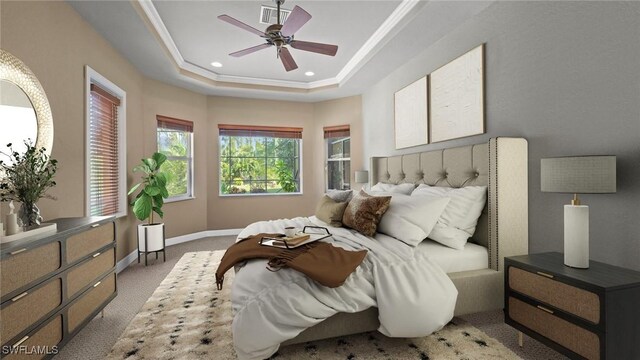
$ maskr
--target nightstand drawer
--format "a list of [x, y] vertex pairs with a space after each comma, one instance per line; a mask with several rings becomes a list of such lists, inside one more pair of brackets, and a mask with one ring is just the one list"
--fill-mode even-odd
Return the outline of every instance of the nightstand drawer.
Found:
[[600, 339], [598, 335], [567, 321], [555, 316], [552, 311], [543, 307], [537, 307], [533, 306], [513, 297], [509, 297], [508, 302], [508, 316], [515, 321], [562, 346], [588, 359], [600, 359]]
[[508, 267], [509, 275], [509, 288], [523, 294], [571, 314], [578, 316], [595, 324], [600, 324], [601, 307], [600, 300], [597, 294], [564, 283], [556, 280], [553, 275], [542, 272], [534, 273], [512, 266]]

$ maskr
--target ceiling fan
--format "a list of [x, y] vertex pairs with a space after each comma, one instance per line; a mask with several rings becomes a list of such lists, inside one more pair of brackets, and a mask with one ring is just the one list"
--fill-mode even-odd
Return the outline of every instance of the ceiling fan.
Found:
[[277, 52], [277, 57], [280, 58], [287, 72], [297, 69], [298, 67], [291, 54], [286, 46], [288, 45], [295, 49], [317, 53], [331, 56], [335, 56], [339, 46], [334, 45], [304, 41], [294, 40], [294, 34], [313, 17], [299, 6], [295, 6], [289, 15], [284, 24], [280, 24], [280, 7], [286, 0], [274, 0], [277, 5], [277, 24], [272, 24], [263, 32], [234, 18], [227, 15], [222, 15], [218, 16], [219, 19], [233, 25], [255, 34], [265, 39], [266, 43], [255, 46], [228, 54], [234, 57], [241, 57], [272, 46], [276, 46]]

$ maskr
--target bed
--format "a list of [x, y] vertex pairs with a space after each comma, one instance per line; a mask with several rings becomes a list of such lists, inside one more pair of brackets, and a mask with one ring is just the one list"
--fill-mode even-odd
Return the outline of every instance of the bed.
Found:
[[[524, 138], [491, 138], [488, 143], [389, 157], [372, 157], [370, 165], [371, 185], [379, 182], [397, 184], [402, 183], [425, 184], [433, 186], [461, 187], [475, 185], [488, 185], [487, 203], [478, 223], [474, 236], [463, 251], [448, 249], [426, 240], [415, 249], [416, 254], [438, 264], [452, 281], [458, 294], [452, 312], [456, 315], [499, 309], [503, 308], [503, 257], [528, 253], [528, 218], [527, 143]], [[285, 345], [381, 329], [378, 307], [372, 306], [365, 310], [356, 312], [339, 312], [312, 326], [281, 344]]]

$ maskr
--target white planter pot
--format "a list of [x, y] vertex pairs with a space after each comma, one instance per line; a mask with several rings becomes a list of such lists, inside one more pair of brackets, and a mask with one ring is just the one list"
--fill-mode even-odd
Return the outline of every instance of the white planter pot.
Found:
[[147, 225], [149, 224], [142, 224], [138, 225], [138, 248], [140, 252], [151, 252], [163, 250], [165, 246], [164, 231], [164, 223]]

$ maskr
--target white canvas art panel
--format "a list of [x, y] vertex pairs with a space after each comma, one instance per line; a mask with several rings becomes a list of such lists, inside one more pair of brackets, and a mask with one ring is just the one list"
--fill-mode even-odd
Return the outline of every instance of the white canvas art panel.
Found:
[[485, 133], [484, 110], [483, 44], [447, 64], [430, 74], [431, 138], [431, 142], [437, 142]]
[[428, 88], [427, 77], [425, 76], [395, 93], [394, 103], [395, 109], [395, 137], [396, 149], [405, 148], [429, 143], [428, 130]]

